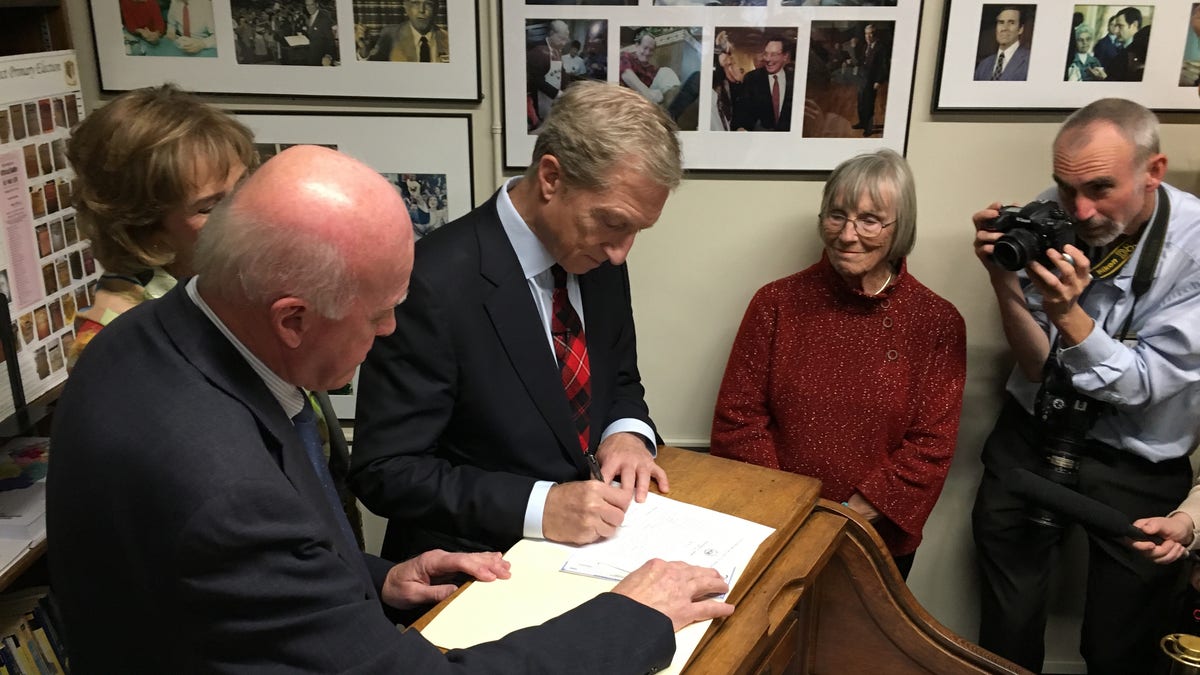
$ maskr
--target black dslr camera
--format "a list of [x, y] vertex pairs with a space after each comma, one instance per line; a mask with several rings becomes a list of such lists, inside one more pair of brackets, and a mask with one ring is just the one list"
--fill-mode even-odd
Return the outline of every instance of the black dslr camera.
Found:
[[[1045, 369], [1043, 381], [1035, 402], [1035, 415], [1042, 425], [1042, 447], [1044, 464], [1040, 472], [1042, 476], [1055, 483], [1074, 490], [1078, 485], [1078, 471], [1081, 458], [1085, 453], [1087, 444], [1086, 436], [1101, 414], [1107, 411], [1107, 404], [1077, 392], [1072, 386], [1069, 375], [1052, 360]], [[1057, 513], [1032, 504], [1026, 514], [1031, 521], [1048, 527], [1061, 528], [1067, 524]]]
[[1053, 201], [1033, 201], [1023, 207], [1007, 206], [1000, 209], [999, 215], [988, 224], [988, 229], [1006, 233], [994, 243], [992, 260], [1006, 270], [1019, 271], [1035, 260], [1049, 267], [1050, 263], [1045, 252], [1052, 248], [1061, 251], [1066, 244], [1075, 244], [1076, 240], [1073, 220]]

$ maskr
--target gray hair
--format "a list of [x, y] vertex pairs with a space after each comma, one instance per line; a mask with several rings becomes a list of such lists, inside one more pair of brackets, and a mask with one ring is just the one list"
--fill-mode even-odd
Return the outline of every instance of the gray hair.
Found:
[[674, 190], [683, 178], [681, 148], [676, 124], [661, 108], [630, 89], [598, 82], [576, 82], [554, 101], [551, 112], [539, 131], [533, 152], [533, 161], [525, 175], [531, 179], [536, 177], [538, 164], [543, 156], [550, 155], [558, 159], [566, 184], [592, 190], [605, 189], [613, 171], [618, 165], [632, 162], [634, 168], [654, 183]]
[[1056, 135], [1055, 143], [1068, 131], [1081, 130], [1095, 123], [1107, 123], [1113, 125], [1123, 137], [1135, 147], [1135, 162], [1141, 162], [1160, 152], [1159, 129], [1158, 119], [1150, 110], [1135, 102], [1119, 98], [1106, 98], [1095, 101], [1076, 111], [1066, 119]]
[[1090, 37], [1094, 36], [1094, 31], [1086, 22], [1078, 24], [1074, 29], [1074, 34], [1076, 38], [1086, 35]]
[[896, 213], [895, 231], [887, 257], [890, 263], [908, 255], [915, 245], [917, 208], [915, 182], [910, 168], [904, 158], [891, 149], [882, 149], [871, 153], [861, 154], [843, 162], [834, 169], [824, 187], [821, 211], [822, 215], [837, 209], [855, 210], [860, 199], [866, 195], [877, 209], [891, 200]]
[[244, 208], [239, 208], [236, 193], [218, 204], [200, 232], [194, 253], [193, 265], [202, 287], [225, 299], [244, 299], [249, 302], [266, 305], [287, 296], [303, 298], [323, 317], [333, 320], [342, 318], [358, 292], [358, 279], [334, 243], [305, 229], [279, 226]]

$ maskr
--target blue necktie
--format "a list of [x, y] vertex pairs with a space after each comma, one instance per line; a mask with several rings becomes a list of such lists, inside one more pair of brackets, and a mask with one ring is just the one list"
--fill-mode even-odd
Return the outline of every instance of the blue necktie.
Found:
[[356, 539], [347, 520], [342, 503], [335, 489], [317, 424], [316, 416], [307, 396], [304, 396], [304, 406], [292, 421], [301, 440], [309, 460], [323, 489], [325, 496], [344, 535], [354, 550], [358, 548]]

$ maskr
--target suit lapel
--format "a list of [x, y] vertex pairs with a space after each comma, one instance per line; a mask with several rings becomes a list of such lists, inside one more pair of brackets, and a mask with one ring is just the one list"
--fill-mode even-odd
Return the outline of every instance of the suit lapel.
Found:
[[317, 512], [337, 552], [351, 568], [357, 570], [368, 588], [374, 589], [361, 555], [344, 536], [309, 460], [302, 441], [278, 401], [237, 350], [186, 295], [184, 279], [174, 289], [155, 303], [165, 333], [185, 358], [215, 386], [245, 405], [258, 421], [265, 445], [286, 477], [305, 501]]
[[475, 225], [479, 243], [480, 273], [483, 280], [493, 288], [484, 298], [484, 306], [499, 340], [510, 361], [514, 371], [524, 386], [537, 409], [558, 440], [564, 453], [583, 471], [587, 468], [582, 453], [574, 450], [580, 444], [571, 422], [571, 413], [563, 388], [557, 365], [547, 343], [546, 336], [521, 266], [499, 220], [494, 202], [485, 206], [485, 216]]

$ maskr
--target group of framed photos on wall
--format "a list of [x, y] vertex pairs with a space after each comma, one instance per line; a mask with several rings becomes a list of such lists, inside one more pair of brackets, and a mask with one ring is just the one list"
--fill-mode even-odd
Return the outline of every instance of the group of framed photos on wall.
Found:
[[[632, 88], [660, 105], [680, 126], [687, 169], [726, 171], [823, 171], [854, 154], [882, 147], [905, 151], [922, 0], [490, 0], [498, 4], [504, 129], [503, 164], [513, 170], [527, 165], [538, 130], [556, 96], [576, 81], [597, 80]], [[465, 0], [90, 0], [102, 87], [110, 92], [170, 81], [195, 92], [432, 100], [475, 105], [481, 102], [478, 5]], [[934, 111], [1007, 110], [1070, 110], [1102, 96], [1126, 96], [1159, 110], [1200, 109], [1200, 2], [1158, 0], [1135, 5], [1037, 0], [1009, 3], [976, 0], [946, 0]], [[420, 119], [404, 118], [405, 126], [421, 125]]]
[[680, 126], [685, 168], [693, 170], [826, 171], [849, 156], [885, 146], [904, 152], [921, 6], [920, 0], [640, 0], [580, 2], [545, 0], [500, 0], [506, 167], [515, 168], [528, 164], [538, 129], [557, 94], [581, 79], [606, 81], [634, 89], [662, 107]]
[[[1200, 4], [1184, 0], [1126, 3], [1044, 0], [1004, 3], [975, 0], [947, 0], [935, 110], [1014, 109], [1071, 110], [1103, 96], [1125, 97], [1159, 111], [1200, 109]], [[998, 58], [1003, 51], [1008, 63]]]
[[[739, 0], [720, 3], [679, 0], [612, 1], [499, 0], [505, 116], [505, 165], [514, 169], [527, 164], [537, 129], [554, 95], [579, 80], [602, 80], [634, 88], [662, 105], [681, 126], [686, 168], [706, 170], [828, 170], [847, 156], [884, 146], [904, 151], [921, 0], [838, 0], [835, 7], [827, 0]], [[90, 0], [103, 89], [122, 90], [169, 81], [201, 93], [364, 97], [479, 102], [478, 7], [466, 0]]]

